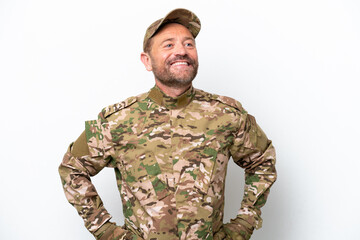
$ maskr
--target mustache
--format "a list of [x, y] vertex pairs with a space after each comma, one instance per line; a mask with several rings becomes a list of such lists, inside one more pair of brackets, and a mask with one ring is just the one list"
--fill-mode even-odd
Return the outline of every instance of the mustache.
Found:
[[195, 63], [195, 60], [194, 60], [187, 55], [183, 55], [185, 56], [177, 56], [173, 58], [168, 60], [167, 63], [167, 64], [171, 64], [172, 62], [179, 61], [186, 61], [190, 64], [188, 65], [195, 65], [196, 61]]

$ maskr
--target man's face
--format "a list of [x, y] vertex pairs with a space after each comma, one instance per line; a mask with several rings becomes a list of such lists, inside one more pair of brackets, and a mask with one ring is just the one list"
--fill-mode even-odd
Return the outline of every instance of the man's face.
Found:
[[171, 23], [166, 25], [151, 39], [152, 43], [150, 52], [149, 53], [151, 67], [147, 70], [152, 70], [156, 80], [169, 87], [179, 88], [190, 85], [197, 73], [198, 65], [198, 59], [195, 40], [189, 30], [182, 25], [175, 23]]

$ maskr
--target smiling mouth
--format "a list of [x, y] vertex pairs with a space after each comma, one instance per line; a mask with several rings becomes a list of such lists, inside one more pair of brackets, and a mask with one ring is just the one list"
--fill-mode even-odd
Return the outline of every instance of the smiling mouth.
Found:
[[180, 62], [175, 62], [171, 64], [173, 66], [177, 66], [181, 65], [185, 66], [189, 66], [189, 63], [187, 62], [182, 61]]

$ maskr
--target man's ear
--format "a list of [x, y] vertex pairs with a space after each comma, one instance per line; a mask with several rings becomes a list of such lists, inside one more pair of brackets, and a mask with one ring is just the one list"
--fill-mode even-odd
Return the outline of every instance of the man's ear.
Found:
[[152, 68], [151, 59], [148, 53], [142, 52], [141, 55], [141, 60], [145, 67], [147, 71], [152, 71]]

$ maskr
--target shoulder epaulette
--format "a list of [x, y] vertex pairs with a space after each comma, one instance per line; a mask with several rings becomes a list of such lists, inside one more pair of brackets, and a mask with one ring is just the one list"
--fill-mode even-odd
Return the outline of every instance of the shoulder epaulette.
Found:
[[203, 98], [210, 100], [210, 99], [213, 100], [220, 102], [226, 105], [236, 109], [242, 113], [247, 113], [242, 106], [240, 102], [230, 97], [222, 96], [215, 94], [208, 93], [202, 90], [196, 89], [197, 90], [199, 94], [203, 96]]
[[246, 112], [242, 106], [240, 102], [230, 97], [222, 96], [217, 95], [215, 100], [219, 101], [238, 110], [242, 113], [246, 113]]
[[103, 118], [107, 118], [111, 115], [117, 112], [130, 106], [135, 103], [138, 99], [136, 95], [135, 97], [130, 97], [123, 101], [109, 106], [102, 109], [101, 114]]

